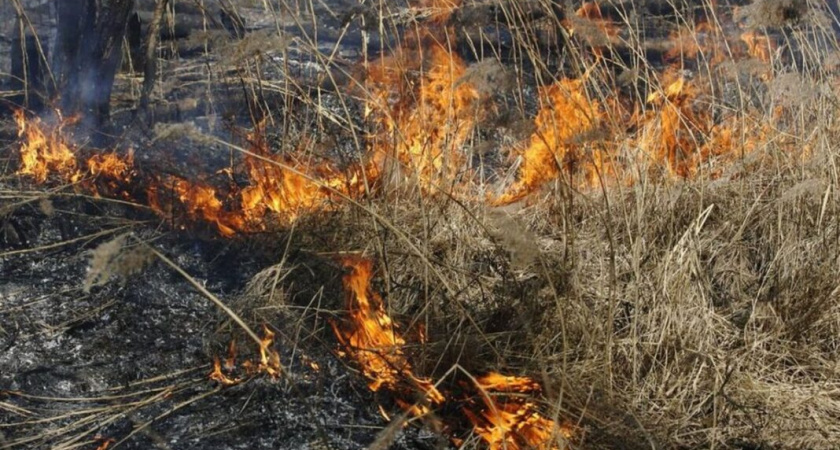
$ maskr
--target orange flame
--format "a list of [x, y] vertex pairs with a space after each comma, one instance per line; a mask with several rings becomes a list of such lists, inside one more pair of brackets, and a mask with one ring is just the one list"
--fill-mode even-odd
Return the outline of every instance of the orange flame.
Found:
[[752, 30], [748, 30], [740, 35], [740, 39], [746, 44], [749, 55], [765, 63], [770, 63], [772, 59], [779, 47], [778, 42], [773, 38], [763, 33]]
[[[242, 218], [249, 223], [258, 223], [268, 211], [278, 214], [284, 222], [288, 223], [295, 220], [302, 212], [330, 209], [329, 200], [334, 198], [334, 192], [348, 194], [352, 191], [360, 192], [364, 187], [356, 173], [357, 168], [351, 168], [347, 173], [338, 171], [328, 164], [308, 164], [295, 161], [290, 158], [279, 160], [270, 154], [266, 140], [264, 124], [259, 124], [250, 137], [252, 154], [246, 154], [245, 163], [249, 177], [250, 185], [241, 191]], [[273, 161], [295, 168], [300, 174], [272, 163]], [[308, 178], [300, 173], [308, 174]]]
[[583, 80], [562, 79], [542, 91], [543, 105], [535, 119], [537, 130], [531, 137], [526, 148], [522, 153], [522, 164], [518, 180], [507, 194], [496, 200], [497, 204], [506, 204], [520, 199], [547, 181], [558, 176], [562, 167], [572, 167], [581, 159], [586, 180], [594, 180], [601, 163], [600, 155], [596, 151], [590, 160], [581, 154], [581, 147], [573, 141], [575, 137], [595, 130], [603, 113], [601, 106], [597, 101], [590, 99], [584, 89]]
[[215, 357], [213, 364], [213, 371], [209, 374], [208, 379], [216, 381], [223, 385], [227, 386], [231, 386], [239, 383], [243, 380], [236, 378], [231, 378], [226, 375], [222, 372], [222, 366], [220, 362], [218, 357]]
[[670, 174], [686, 177], [694, 174], [700, 159], [699, 150], [708, 134], [712, 120], [702, 112], [695, 109], [692, 102], [696, 95], [694, 87], [683, 78], [679, 78], [667, 85], [662, 92], [657, 91], [649, 95], [647, 101], [654, 109], [644, 117], [637, 145], [646, 152], [654, 163], [663, 163]]
[[255, 361], [246, 360], [242, 365], [246, 376], [238, 377], [231, 377], [225, 374], [234, 372], [236, 368], [235, 366], [236, 350], [235, 340], [232, 340], [228, 349], [228, 355], [223, 366], [219, 358], [214, 356], [213, 371], [209, 374], [208, 378], [226, 386], [238, 384], [245, 380], [247, 377], [251, 377], [261, 374], [265, 374], [274, 379], [278, 378], [282, 373], [282, 365], [280, 361], [279, 353], [272, 348], [274, 341], [275, 334], [267, 325], [263, 325], [263, 336], [260, 340], [259, 345], [259, 359]]
[[263, 372], [276, 379], [281, 373], [281, 366], [279, 354], [271, 348], [274, 340], [275, 334], [267, 325], [263, 325], [263, 332], [264, 336], [261, 340], [260, 345], [260, 362], [257, 368], [257, 372]]
[[[417, 92], [405, 94], [401, 87], [405, 82], [406, 70], [414, 62], [403, 60], [414, 52], [401, 51], [396, 57], [384, 58], [370, 67], [368, 75], [368, 85], [372, 94], [367, 106], [367, 115], [379, 123], [381, 132], [373, 137], [373, 159], [380, 168], [388, 156], [393, 153], [411, 175], [416, 176], [422, 189], [427, 192], [453, 179], [463, 161], [461, 149], [475, 126], [475, 108], [479, 95], [472, 83], [464, 80], [466, 65], [458, 55], [454, 54], [442, 44], [433, 43], [424, 50], [423, 58], [427, 66], [419, 81]], [[393, 92], [396, 87], [401, 92]]]
[[507, 376], [492, 372], [476, 379], [484, 406], [479, 415], [468, 409], [463, 410], [473, 423], [475, 432], [486, 442], [491, 450], [502, 449], [566, 449], [573, 435], [570, 427], [560, 425], [540, 414], [535, 404], [522, 397], [512, 396], [499, 396], [498, 393], [534, 393], [540, 391], [540, 385], [527, 377]]
[[[398, 327], [384, 310], [382, 298], [370, 288], [373, 269], [371, 260], [355, 256], [347, 256], [340, 259], [348, 272], [342, 280], [348, 296], [349, 323], [342, 327], [333, 323], [333, 329], [344, 350], [340, 354], [352, 357], [361, 367], [372, 391], [387, 390], [397, 395], [396, 403], [417, 417], [431, 413], [428, 405], [403, 398], [408, 387], [423, 394], [429, 405], [440, 406], [453, 399], [448, 398], [427, 379], [415, 375], [404, 351], [406, 340], [397, 332]], [[523, 448], [563, 449], [572, 435], [571, 428], [561, 426], [540, 414], [536, 405], [520, 395], [539, 393], [540, 385], [529, 378], [490, 373], [476, 380], [484, 403], [475, 412], [469, 407], [463, 408], [464, 414], [473, 422], [476, 432], [493, 449], [518, 449]], [[503, 402], [491, 398], [490, 393], [508, 394]]]
[[20, 150], [21, 164], [18, 174], [33, 176], [36, 182], [43, 183], [51, 172], [57, 172], [72, 182], [76, 182], [80, 177], [77, 171], [77, 164], [76, 157], [65, 139], [63, 135], [63, 128], [66, 123], [59, 114], [58, 125], [48, 133], [39, 118], [35, 118], [30, 121], [26, 119], [25, 113], [21, 110], [15, 110], [14, 116], [18, 129], [18, 137], [23, 138]]
[[134, 155], [131, 151], [125, 159], [114, 153], [97, 154], [88, 159], [87, 164], [88, 171], [91, 175], [120, 180], [129, 181], [131, 177], [131, 173], [134, 163]]
[[[378, 391], [383, 388], [398, 392], [406, 388], [405, 383], [409, 383], [415, 389], [420, 391], [431, 404], [439, 404], [444, 401], [444, 397], [431, 381], [414, 375], [410, 364], [404, 352], [405, 340], [397, 331], [397, 326], [385, 312], [381, 297], [370, 289], [372, 274], [372, 261], [354, 256], [342, 257], [341, 263], [350, 271], [344, 276], [343, 281], [348, 297], [350, 324], [344, 331], [336, 324], [332, 324], [335, 334], [349, 355], [361, 365], [364, 375], [369, 379], [369, 388], [373, 391]], [[399, 401], [403, 406], [418, 416], [426, 414], [430, 410], [424, 405], [414, 406], [413, 402]]]
[[116, 440], [112, 438], [102, 437], [104, 436], [97, 435], [94, 439], [96, 441], [102, 442], [97, 446], [96, 450], [107, 450], [110, 446], [112, 444], [116, 443]]

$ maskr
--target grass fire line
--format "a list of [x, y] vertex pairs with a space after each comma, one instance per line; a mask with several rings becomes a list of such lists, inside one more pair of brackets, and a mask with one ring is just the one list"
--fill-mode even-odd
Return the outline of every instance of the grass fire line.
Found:
[[[428, 9], [427, 19], [391, 51], [365, 63], [363, 81], [353, 80], [364, 95], [360, 101], [366, 134], [356, 161], [342, 167], [327, 157], [315, 159], [301, 143], [285, 154], [277, 154], [269, 141], [267, 121], [256, 121], [244, 140], [238, 159], [230, 164], [228, 186], [174, 174], [146, 173], [137, 166], [133, 149], [85, 149], [69, 132], [81, 117], [29, 117], [20, 109], [13, 113], [20, 141], [18, 174], [39, 184], [54, 182], [70, 184], [77, 192], [140, 203], [180, 230], [205, 225], [226, 238], [285, 227], [307, 215], [334, 212], [349, 202], [364, 209], [361, 199], [390, 200], [387, 184], [394, 178], [400, 186], [416, 188], [419, 201], [438, 198], [439, 193], [493, 210], [519, 202], [541, 205], [539, 195], [554, 181], [588, 195], [613, 186], [646, 192], [652, 181], [658, 189], [678, 181], [744, 180], [750, 170], [786, 159], [803, 162], [813, 154], [811, 138], [788, 131], [808, 122], [805, 112], [773, 100], [764, 109], [750, 107], [741, 90], [737, 102], [723, 97], [726, 83], [740, 85], [748, 63], [750, 84], [773, 99], [781, 77], [789, 75], [805, 86], [809, 79], [794, 69], [782, 74], [784, 44], [763, 28], [747, 29], [729, 13], [713, 19], [726, 22], [722, 25], [702, 17], [670, 33], [662, 52], [664, 66], [616, 69], [613, 58], [626, 37], [624, 24], [611, 20], [597, 2], [585, 2], [557, 24], [579, 66], [574, 75], [559, 73], [533, 87], [534, 105], [517, 137], [499, 146], [498, 184], [489, 185], [477, 174], [471, 149], [496, 101], [471, 75], [477, 64], [470, 64], [449, 42], [456, 33], [449, 18], [463, 3], [455, 0], [424, 0], [418, 7]], [[532, 378], [491, 372], [447, 385], [420, 373], [410, 351], [411, 338], [386, 311], [383, 297], [371, 287], [375, 272], [373, 260], [359, 256], [341, 256], [347, 317], [329, 321], [339, 347], [336, 353], [359, 367], [371, 392], [384, 393], [408, 416], [448, 432], [455, 445], [467, 439], [463, 424], [489, 449], [567, 449], [582, 433], [544, 406], [543, 386]], [[277, 379], [283, 370], [272, 329], [264, 325], [260, 336], [246, 328], [257, 345], [256, 355], [237, 365], [237, 344], [231, 341], [225, 361], [215, 357], [209, 378], [223, 386], [236, 386], [258, 375]], [[754, 292], [739, 292], [757, 310], [771, 303], [764, 291], [776, 274], [776, 260], [791, 252], [786, 246], [770, 251], [751, 241], [737, 270], [762, 275]], [[683, 237], [664, 251], [666, 280], [673, 261], [690, 260], [714, 204], [703, 208], [702, 220], [667, 225], [667, 231], [689, 226]], [[661, 339], [644, 359], [638, 341], [631, 344], [634, 389], [648, 386], [639, 373], [677, 364]], [[628, 269], [613, 252], [611, 259], [610, 305], [620, 305], [613, 290], [620, 277], [642, 272], [658, 253]], [[628, 301], [624, 318], [610, 308], [608, 337], [615, 348], [613, 327], [621, 321], [637, 324], [645, 311]], [[833, 187], [825, 186], [818, 218], [801, 217], [827, 235], [822, 217], [830, 216]], [[753, 212], [764, 206], [764, 186], [731, 240], [740, 246]], [[704, 399], [693, 413], [699, 417], [725, 403], [724, 386], [715, 385], [711, 406]], [[764, 324], [745, 329], [763, 339], [761, 332], [787, 320], [769, 305]], [[718, 307], [706, 297], [718, 295], [714, 285], [702, 290], [703, 306], [718, 320]], [[391, 227], [434, 272], [436, 268], [411, 239], [395, 226]], [[639, 254], [660, 237], [636, 237], [634, 229], [627, 232]], [[826, 70], [813, 78], [825, 77], [827, 90], [837, 89], [836, 74]], [[613, 236], [611, 217], [604, 217], [610, 249], [624, 236]], [[776, 153], [769, 158], [748, 159], [771, 145]], [[699, 422], [691, 432], [716, 428], [718, 423]], [[694, 71], [686, 68], [686, 59], [702, 60]], [[691, 276], [705, 269], [692, 259]], [[682, 394], [675, 388], [660, 397], [670, 399]], [[774, 233], [784, 236], [781, 213]], [[797, 361], [788, 363], [779, 373], [787, 375]], [[662, 385], [677, 379], [664, 371]], [[631, 288], [643, 292], [648, 279]], [[571, 221], [565, 229], [588, 225]], [[610, 366], [616, 355], [605, 349]], [[749, 381], [771, 384], [766, 378]], [[233, 183], [234, 174], [245, 181]]]

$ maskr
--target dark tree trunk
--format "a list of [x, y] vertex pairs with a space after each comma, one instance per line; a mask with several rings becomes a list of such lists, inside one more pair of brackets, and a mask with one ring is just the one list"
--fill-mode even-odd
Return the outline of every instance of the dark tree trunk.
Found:
[[159, 34], [168, 0], [157, 0], [155, 7], [153, 20], [150, 26], [146, 41], [144, 63], [144, 81], [141, 96], [140, 107], [143, 112], [147, 113], [157, 74], [157, 47]]
[[120, 65], [122, 40], [125, 34], [128, 19], [133, 8], [134, 0], [56, 0], [58, 26], [55, 63], [59, 86], [60, 103], [63, 113], [68, 114], [81, 113], [89, 125], [95, 130], [102, 130], [110, 119], [110, 98], [116, 73]]

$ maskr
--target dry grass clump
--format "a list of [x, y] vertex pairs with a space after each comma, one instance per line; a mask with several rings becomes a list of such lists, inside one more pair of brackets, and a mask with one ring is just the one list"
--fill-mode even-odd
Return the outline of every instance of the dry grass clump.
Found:
[[746, 19], [749, 26], [754, 27], [775, 27], [779, 28], [790, 25], [795, 25], [805, 18], [809, 11], [810, 7], [808, 0], [757, 0], [741, 9], [742, 18]]
[[[840, 324], [840, 244], [837, 239], [840, 207], [832, 193], [836, 185], [829, 167], [807, 167], [792, 160], [781, 166], [766, 165], [742, 178], [709, 186], [704, 180], [666, 186], [641, 183], [624, 192], [608, 192], [610, 207], [596, 194], [574, 194], [571, 207], [553, 196], [514, 212], [491, 210], [480, 204], [442, 206], [421, 201], [381, 209], [394, 223], [420, 243], [452, 291], [421, 260], [350, 213], [342, 226], [359, 248], [378, 258], [385, 297], [393, 314], [402, 324], [424, 323], [429, 340], [426, 353], [434, 357], [422, 369], [437, 374], [457, 363], [476, 371], [493, 369], [542, 375], [553, 396], [562, 391], [561, 410], [580, 419], [592, 432], [590, 443], [616, 448], [604, 435], [623, 435], [628, 446], [701, 447], [731, 448], [746, 444], [785, 448], [831, 448], [840, 438], [840, 406], [835, 395]], [[341, 237], [342, 246], [354, 245]]]
[[82, 285], [84, 291], [89, 292], [94, 287], [104, 285], [113, 279], [119, 279], [124, 280], [141, 272], [154, 260], [155, 256], [146, 245], [129, 245], [129, 234], [124, 234], [101, 244], [94, 249], [91, 254], [91, 261], [84, 281]]

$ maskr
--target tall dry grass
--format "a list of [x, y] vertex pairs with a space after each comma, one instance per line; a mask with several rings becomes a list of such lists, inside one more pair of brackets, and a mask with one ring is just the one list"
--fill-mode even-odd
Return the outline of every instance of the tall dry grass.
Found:
[[[287, 244], [307, 250], [360, 250], [378, 260], [380, 286], [391, 313], [410, 329], [422, 323], [430, 340], [413, 351], [416, 366], [430, 376], [444, 374], [454, 363], [473, 371], [496, 370], [534, 374], [545, 384], [545, 411], [581, 425], [583, 448], [835, 448], [840, 442], [838, 339], [840, 328], [840, 206], [838, 199], [837, 48], [830, 9], [814, 1], [761, 0], [730, 13], [749, 28], [779, 36], [784, 48], [769, 55], [769, 61], [735, 60], [729, 48], [718, 54], [681, 55], [673, 64], [703, 89], [703, 109], [744, 129], [766, 124], [763, 134], [734, 134], [736, 157], [704, 161], [691, 179], [662, 176], [662, 167], [638, 156], [639, 149], [618, 138], [627, 134], [620, 117], [605, 117], [600, 141], [615, 139], [614, 158], [632, 162], [622, 167], [635, 178], [632, 183], [607, 183], [581, 190], [567, 172], [522, 202], [505, 207], [490, 207], [482, 193], [503, 189], [516, 175], [515, 155], [505, 159], [506, 146], [533, 131], [532, 127], [511, 138], [536, 113], [535, 89], [565, 77], [587, 76], [586, 95], [601, 102], [618, 93], [644, 107], [650, 93], [665, 90], [663, 68], [648, 58], [662, 42], [675, 37], [649, 29], [654, 20], [632, 2], [605, 2], [623, 31], [611, 39], [581, 18], [576, 36], [565, 36], [552, 2], [491, 2], [513, 40], [508, 55], [483, 54], [467, 71], [485, 79], [491, 71], [511, 82], [499, 84], [492, 75], [490, 91], [512, 111], [497, 121], [481, 121], [463, 152], [487, 157], [471, 168], [487, 176], [470, 178], [469, 196], [446, 187], [429, 196], [404, 177], [365, 201], [365, 209], [351, 208], [333, 214], [328, 221], [299, 222]], [[334, 53], [317, 47], [317, 37], [308, 31], [277, 49], [305, 53], [327, 70], [316, 78], [331, 95], [319, 96], [297, 84], [289, 66], [282, 82], [260, 79], [258, 65], [242, 66], [252, 95], [271, 91], [305, 111], [307, 123], [294, 127], [288, 109], [260, 106], [286, 131], [316, 126], [337, 131], [351, 158], [365, 158], [364, 125], [358, 119], [359, 90], [345, 88], [355, 75]], [[697, 47], [708, 33], [732, 34], [731, 24], [718, 15], [723, 6], [704, 2], [663, 2], [658, 10], [667, 22], [688, 28]], [[363, 33], [382, 35], [426, 26], [422, 9], [409, 14], [397, 4], [379, 3], [353, 17], [369, 21]], [[297, 21], [301, 30], [317, 28], [314, 2], [265, 3], [278, 24]], [[592, 58], [591, 46], [604, 46], [609, 65]], [[565, 44], [562, 49], [545, 49], [544, 33]], [[704, 15], [712, 30], [697, 30], [696, 16]], [[361, 65], [372, 64], [376, 57], [365, 52]], [[397, 51], [383, 38], [381, 51]], [[460, 7], [486, 8], [476, 0]]]
[[[840, 443], [840, 341], [840, 178], [838, 173], [837, 74], [840, 56], [829, 6], [811, 0], [760, 0], [735, 12], [753, 29], [778, 35], [783, 45], [766, 60], [735, 61], [726, 46], [717, 54], [680, 55], [673, 64], [703, 89], [699, 108], [743, 131], [764, 124], [763, 133], [734, 133], [733, 157], [708, 159], [691, 178], [669, 177], [626, 139], [627, 127], [620, 117], [605, 117], [598, 136], [585, 137], [592, 149], [606, 141], [634, 182], [580, 187], [567, 171], [523, 201], [506, 207], [491, 207], [484, 195], [504, 189], [518, 175], [514, 143], [531, 134], [538, 104], [536, 90], [564, 77], [586, 77], [586, 95], [603, 103], [619, 94], [646, 109], [648, 95], [665, 90], [664, 69], [648, 59], [670, 35], [654, 32], [648, 12], [634, 2], [607, 2], [623, 31], [611, 39], [586, 19], [577, 19], [580, 32], [572, 37], [562, 30], [556, 2], [472, 2], [460, 8], [493, 6], [494, 21], [511, 35], [506, 55], [477, 51], [467, 73], [489, 85], [487, 93], [509, 111], [493, 120], [482, 119], [463, 150], [472, 166], [460, 173], [460, 187], [442, 186], [431, 195], [401, 176], [353, 206], [320, 218], [303, 218], [282, 245], [312, 252], [361, 251], [377, 259], [379, 286], [391, 314], [409, 330], [422, 323], [429, 341], [411, 350], [425, 376], [441, 375], [456, 364], [473, 371], [495, 370], [533, 374], [544, 383], [546, 412], [581, 425], [581, 448], [836, 448]], [[334, 49], [319, 47], [317, 1], [258, 1], [274, 30], [239, 41], [215, 34], [205, 55], [216, 63], [188, 66], [216, 89], [221, 82], [245, 96], [248, 112], [277, 130], [278, 147], [305, 141], [296, 151], [317, 153], [327, 147], [351, 161], [365, 159], [370, 125], [358, 119], [366, 93], [352, 65]], [[367, 21], [360, 33], [381, 38], [426, 27], [430, 13], [391, 2], [377, 2], [348, 19]], [[724, 5], [660, 1], [661, 20], [688, 28], [697, 46], [707, 33], [731, 34], [730, 23], [717, 15]], [[264, 303], [247, 303], [257, 311], [270, 306], [297, 309], [279, 289], [296, 290], [295, 276], [275, 269], [248, 294]], [[381, 39], [381, 52], [396, 52], [396, 40]], [[593, 57], [591, 46], [604, 46], [608, 63]], [[704, 15], [712, 31], [696, 30], [696, 15]], [[206, 114], [219, 114], [208, 87]], [[365, 49], [359, 64], [364, 67], [377, 59]], [[294, 27], [296, 37], [288, 39], [283, 27]], [[546, 48], [545, 39], [564, 44]], [[306, 65], [291, 64], [305, 54]]]

